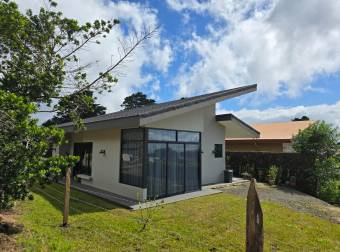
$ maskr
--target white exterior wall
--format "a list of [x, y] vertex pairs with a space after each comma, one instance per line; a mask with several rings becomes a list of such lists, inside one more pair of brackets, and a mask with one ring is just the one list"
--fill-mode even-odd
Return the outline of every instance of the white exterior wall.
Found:
[[[58, 148], [61, 155], [66, 153], [73, 154], [73, 145], [77, 142], [93, 142], [92, 159], [92, 171], [91, 180], [82, 179], [82, 183], [91, 186], [124, 196], [130, 198], [142, 201], [146, 199], [146, 189], [136, 187], [119, 183], [121, 136], [121, 129], [110, 129], [106, 130], [101, 130], [87, 131], [76, 133], [72, 133], [68, 135], [69, 145]], [[223, 182], [223, 171], [225, 167], [225, 147], [224, 140], [225, 128], [215, 121], [215, 105], [209, 105], [209, 106], [163, 119], [143, 126], [147, 127], [182, 130], [197, 131], [201, 132], [201, 143], [202, 153], [201, 157], [202, 175], [202, 185]], [[213, 151], [214, 149], [214, 144], [222, 144], [223, 150], [223, 154], [221, 158], [215, 158]], [[105, 155], [98, 153], [102, 150], [105, 150]]]
[[[104, 130], [88, 131], [72, 134], [69, 140], [71, 155], [73, 152], [73, 144], [76, 142], [93, 142], [92, 159], [92, 171], [91, 180], [82, 179], [82, 183], [91, 186], [124, 196], [130, 198], [142, 201], [146, 199], [146, 189], [136, 187], [120, 183], [119, 182], [120, 160], [120, 145], [121, 129], [110, 129], [108, 130]], [[101, 149], [106, 151], [105, 155], [99, 153]]]
[[[145, 127], [149, 127], [169, 129], [184, 130], [197, 131], [201, 132], [201, 147], [203, 152], [201, 156], [202, 174], [202, 185], [223, 182], [223, 171], [225, 168], [225, 146], [224, 142], [225, 128], [216, 122], [215, 117], [215, 104], [189, 112], [174, 116], [152, 123], [146, 124]], [[215, 158], [213, 151], [215, 144], [222, 144], [223, 152], [222, 158]]]

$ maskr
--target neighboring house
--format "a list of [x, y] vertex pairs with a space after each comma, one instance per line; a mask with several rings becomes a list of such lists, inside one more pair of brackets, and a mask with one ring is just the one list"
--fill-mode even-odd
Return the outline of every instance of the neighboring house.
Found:
[[256, 138], [244, 138], [230, 137], [226, 138], [226, 151], [233, 152], [270, 152], [274, 153], [289, 152], [294, 152], [292, 145], [292, 137], [297, 134], [301, 130], [307, 128], [314, 121], [291, 121], [289, 122], [284, 122], [261, 124], [252, 124], [251, 126], [260, 132], [260, 137]]
[[241, 137], [258, 137], [258, 132], [233, 116], [215, 115], [215, 103], [251, 92], [256, 91], [256, 85], [251, 85], [238, 88], [142, 107], [84, 119], [86, 130], [77, 131], [72, 123], [65, 123], [58, 126], [65, 130], [68, 144], [60, 147], [56, 150], [60, 155], [71, 154], [80, 156], [80, 161], [73, 170], [73, 174], [81, 179], [81, 183], [130, 198], [140, 200], [160, 198], [193, 191], [200, 190], [202, 185], [223, 182], [223, 171], [225, 167], [225, 153], [224, 140], [226, 136]]

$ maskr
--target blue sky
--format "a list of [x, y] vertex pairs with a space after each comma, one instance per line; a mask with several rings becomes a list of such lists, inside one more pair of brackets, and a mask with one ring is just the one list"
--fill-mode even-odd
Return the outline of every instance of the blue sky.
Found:
[[[160, 26], [159, 36], [153, 38], [136, 51], [132, 59], [123, 66], [117, 73], [119, 81], [112, 94], [98, 95], [98, 101], [107, 107], [109, 112], [121, 109], [120, 105], [125, 96], [137, 91], [143, 91], [159, 102], [256, 83], [258, 84], [258, 92], [223, 102], [217, 106], [218, 113], [231, 112], [249, 122], [285, 121], [298, 116], [306, 115], [315, 120], [323, 119], [340, 126], [340, 14], [340, 0], [306, 0], [294, 1], [272, 0], [149, 0], [142, 1], [76, 0], [71, 1], [59, 0], [58, 8], [67, 16], [75, 18], [82, 22], [100, 19], [120, 18], [121, 25], [112, 35], [97, 48], [91, 48], [81, 57], [83, 61], [89, 62], [95, 60], [99, 61], [88, 75], [94, 74], [117, 56], [117, 38], [129, 39], [129, 32], [135, 31], [140, 32], [146, 27]], [[20, 1], [19, 5], [23, 10], [27, 8], [37, 9], [43, 4], [43, 0]]]
[[[243, 116], [252, 121], [263, 120], [275, 121], [288, 120], [292, 117], [306, 114], [315, 120], [323, 119], [339, 125], [340, 110], [336, 104], [340, 99], [340, 79], [339, 62], [333, 59], [339, 54], [339, 45], [334, 45], [331, 40], [327, 41], [327, 33], [339, 32], [339, 28], [334, 28], [330, 22], [337, 22], [336, 18], [323, 20], [323, 13], [330, 10], [340, 11], [335, 1], [324, 1], [322, 4], [329, 5], [319, 15], [309, 8], [305, 8], [306, 14], [298, 8], [307, 3], [317, 10], [322, 5], [320, 1], [301, 1], [300, 6], [289, 6], [278, 3], [281, 1], [253, 1], [250, 7], [243, 7], [247, 9], [241, 20], [254, 19], [254, 12], [267, 12], [268, 17], [261, 19], [257, 23], [264, 23], [271, 24], [268, 20], [276, 18], [280, 20], [283, 15], [287, 24], [282, 24], [284, 31], [286, 25], [296, 25], [296, 31], [303, 38], [306, 29], [310, 33], [305, 35], [316, 34], [320, 28], [326, 32], [326, 38], [321, 45], [317, 42], [319, 49], [315, 52], [315, 56], [309, 57], [303, 53], [290, 56], [296, 61], [300, 61], [300, 57], [307, 57], [300, 62], [308, 65], [310, 60], [319, 61], [318, 54], [320, 54], [320, 63], [312, 67], [305, 76], [300, 76], [299, 71], [305, 72], [306, 69], [295, 68], [288, 78], [279, 80], [280, 75], [269, 79], [272, 83], [263, 83], [257, 74], [253, 79], [249, 78], [243, 82], [235, 83], [235, 85], [258, 83], [261, 94], [251, 94], [246, 97], [226, 101], [220, 104], [218, 109], [222, 112], [231, 110], [237, 113], [240, 109], [249, 111]], [[178, 92], [174, 91], [170, 92], [166, 86], [179, 80], [174, 78], [183, 64], [193, 65], [205, 60], [203, 56], [194, 51], [189, 52], [179, 44], [193, 40], [193, 34], [203, 40], [209, 40], [212, 35], [208, 26], [213, 26], [217, 30], [222, 30], [228, 37], [228, 28], [238, 24], [246, 21], [224, 19], [219, 16], [218, 10], [205, 6], [199, 6], [200, 2], [203, 5], [205, 1], [188, 3], [188, 1], [146, 1], [145, 4], [157, 10], [157, 14], [162, 30], [162, 35], [174, 45], [175, 53], [167, 74], [158, 74], [161, 85], [161, 90], [158, 94], [159, 100], [167, 100], [178, 96]], [[279, 109], [286, 108], [287, 112], [283, 115], [273, 115], [267, 119], [252, 117], [251, 113], [255, 110], [265, 111], [270, 109], [271, 114], [275, 108]], [[278, 91], [266, 93], [263, 89], [280, 84]], [[191, 91], [189, 81], [187, 83], [190, 95], [203, 92], [194, 86]], [[286, 63], [291, 63], [295, 66], [299, 67], [299, 63], [289, 61], [285, 61], [278, 65], [284, 68]], [[295, 11], [291, 12], [292, 17], [286, 16], [286, 9], [295, 8]], [[305, 42], [301, 38], [292, 36], [303, 47]], [[312, 36], [316, 41], [323, 40], [322, 34]], [[324, 110], [318, 111], [321, 106], [325, 107], [330, 104], [330, 111]], [[223, 84], [214, 86], [212, 91], [224, 88]], [[312, 19], [318, 20], [319, 24], [308, 24], [308, 19], [313, 23]], [[223, 40], [223, 36], [216, 36], [216, 40]], [[294, 14], [303, 16], [297, 20]], [[224, 70], [217, 65], [216, 71]], [[214, 5], [217, 1], [211, 1], [209, 5]], [[297, 107], [308, 107], [297, 111]], [[271, 71], [271, 65], [264, 68]], [[275, 52], [281, 53], [279, 47]], [[280, 25], [276, 28], [280, 33]], [[143, 90], [149, 92], [148, 87]], [[248, 35], [244, 34], [245, 41]], [[290, 40], [289, 36], [283, 39]], [[259, 65], [265, 63], [258, 61]], [[152, 72], [152, 67], [147, 69]], [[277, 66], [273, 66], [275, 72]], [[331, 63], [332, 67], [326, 66]], [[302, 24], [296, 23], [298, 20]], [[308, 50], [308, 40], [307, 45], [306, 50]], [[227, 2], [233, 4], [233, 1]]]
[[[340, 70], [330, 73], [316, 73], [311, 80], [306, 83], [306, 89], [300, 94], [294, 97], [282, 95], [273, 100], [262, 101], [261, 103], [243, 103], [239, 101], [241, 99], [236, 99], [220, 104], [224, 107], [234, 110], [245, 108], [254, 109], [252, 108], [265, 109], [268, 107], [289, 107], [302, 105], [309, 106], [323, 104], [333, 104], [340, 100]], [[206, 13], [198, 13], [188, 10], [183, 13], [172, 9], [166, 1], [155, 0], [153, 1], [131, 1], [138, 3], [142, 2], [146, 5], [157, 10], [162, 32], [163, 36], [174, 44], [183, 42], [191, 39], [191, 34], [194, 32], [203, 37], [210, 36], [206, 28], [207, 24], [219, 26], [228, 26], [228, 23], [220, 20], [216, 20], [213, 15]], [[184, 62], [191, 64], [195, 63], [199, 59], [195, 53], [187, 55], [179, 48], [175, 48], [178, 50], [170, 66], [167, 74], [159, 74], [153, 71], [152, 67], [145, 68], [145, 71], [149, 71], [158, 76], [162, 87], [168, 86], [168, 84], [173, 82], [172, 77], [176, 75], [180, 66]], [[158, 95], [160, 100], [167, 100], [175, 98], [174, 93], [165, 88], [160, 91]], [[185, 21], [183, 15], [189, 15], [191, 20]], [[149, 87], [144, 87], [143, 91], [150, 94]], [[256, 83], [256, 81], [247, 83], [234, 83], [241, 85]]]

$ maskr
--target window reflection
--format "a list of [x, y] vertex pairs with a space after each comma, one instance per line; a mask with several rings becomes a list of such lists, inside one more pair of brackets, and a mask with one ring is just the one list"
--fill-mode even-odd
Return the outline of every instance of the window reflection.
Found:
[[176, 131], [172, 130], [154, 129], [148, 129], [148, 140], [159, 141], [176, 141]]
[[200, 138], [200, 136], [198, 132], [193, 132], [179, 131], [178, 134], [178, 141], [181, 142], [199, 142]]

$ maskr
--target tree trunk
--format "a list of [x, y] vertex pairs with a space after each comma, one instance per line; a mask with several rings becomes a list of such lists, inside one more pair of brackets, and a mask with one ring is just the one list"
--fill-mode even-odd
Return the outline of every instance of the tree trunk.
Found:
[[68, 225], [69, 208], [70, 198], [70, 192], [71, 174], [71, 167], [67, 168], [65, 179], [65, 185], [64, 202], [64, 207], [63, 218], [63, 222], [62, 226], [65, 227]]

